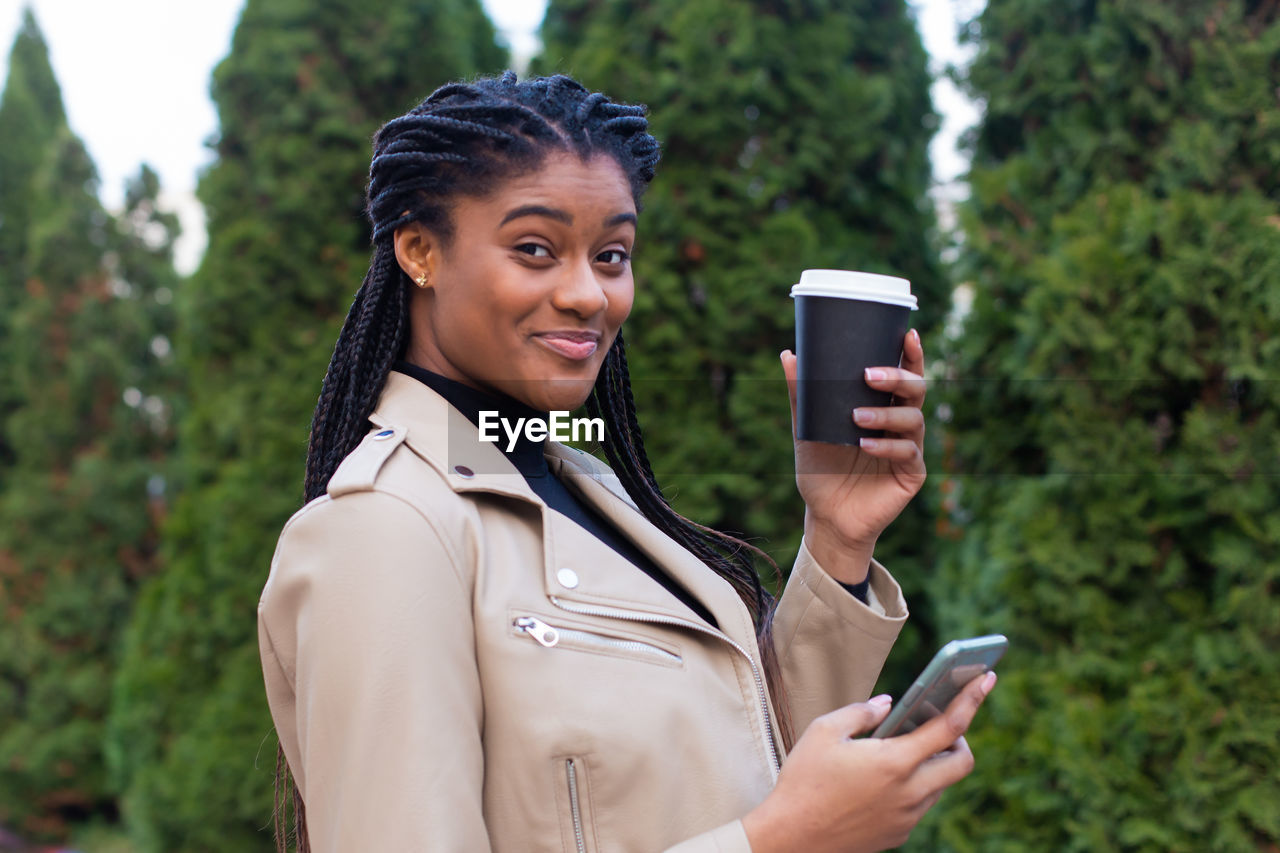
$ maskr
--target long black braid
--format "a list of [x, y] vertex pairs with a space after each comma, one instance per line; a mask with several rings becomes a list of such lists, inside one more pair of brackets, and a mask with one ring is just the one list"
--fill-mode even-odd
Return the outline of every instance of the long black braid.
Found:
[[[644, 106], [614, 103], [564, 75], [518, 81], [512, 71], [498, 77], [446, 84], [405, 115], [386, 123], [375, 136], [366, 201], [374, 249], [369, 271], [357, 292], [338, 339], [313, 417], [304, 489], [307, 502], [322, 495], [339, 464], [360, 443], [372, 425], [368, 421], [393, 363], [407, 348], [409, 296], [413, 285], [396, 261], [392, 242], [396, 228], [420, 221], [447, 244], [454, 234], [449, 202], [461, 195], [481, 197], [506, 177], [538, 168], [548, 153], [569, 150], [586, 159], [595, 154], [611, 155], [628, 177], [637, 210], [659, 159], [660, 144], [647, 130]], [[731, 584], [751, 612], [757, 628], [766, 676], [775, 697], [783, 696], [778, 664], [770, 638], [773, 599], [760, 583], [752, 554], [778, 569], [768, 555], [741, 540], [684, 518], [670, 506], [656, 482], [644, 446], [630, 383], [621, 332], [607, 354], [587, 405], [590, 414], [605, 420], [604, 452], [628, 493], [647, 518]], [[293, 836], [300, 853], [309, 851], [303, 801], [288, 774], [281, 748], [278, 758], [275, 823], [277, 850], [288, 850], [285, 809], [294, 809]], [[783, 700], [777, 702], [785, 743], [792, 738]]]
[[756, 553], [772, 564], [768, 555], [740, 539], [687, 519], [672, 508], [658, 486], [646, 453], [632, 395], [623, 337], [620, 330], [602, 366], [600, 374], [586, 405], [590, 416], [602, 418], [606, 425], [604, 448], [608, 460], [629, 494], [648, 519], [727, 580], [752, 611], [759, 626], [762, 614], [768, 614], [772, 601], [761, 583], [750, 555]]

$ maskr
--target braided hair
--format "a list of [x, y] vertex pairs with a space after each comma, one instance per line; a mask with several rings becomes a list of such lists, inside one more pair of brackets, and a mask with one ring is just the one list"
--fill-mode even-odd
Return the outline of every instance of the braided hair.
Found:
[[[613, 157], [627, 177], [637, 209], [659, 161], [659, 142], [647, 132], [646, 107], [615, 103], [564, 75], [519, 80], [510, 70], [499, 77], [446, 84], [402, 116], [389, 121], [375, 134], [366, 203], [372, 229], [373, 254], [369, 270], [350, 307], [327, 371], [312, 422], [304, 488], [307, 502], [323, 494], [334, 471], [370, 430], [369, 419], [391, 367], [407, 351], [411, 281], [396, 260], [393, 243], [395, 229], [413, 222], [422, 223], [447, 245], [454, 235], [450, 202], [461, 195], [481, 197], [511, 175], [536, 170], [550, 153], [570, 150], [585, 160], [598, 153]], [[732, 585], [754, 618], [766, 677], [775, 697], [781, 696], [781, 678], [770, 636], [773, 600], [756, 574], [753, 553], [778, 570], [768, 555], [742, 540], [684, 518], [671, 507], [656, 482], [645, 450], [635, 408], [621, 330], [607, 354], [587, 403], [588, 413], [605, 421], [604, 453], [623, 486], [649, 521], [691, 552]], [[292, 805], [295, 820], [292, 834], [300, 853], [309, 852], [303, 803], [280, 748], [277, 758], [275, 824], [277, 850], [286, 852], [285, 810]], [[792, 739], [783, 702], [776, 702], [785, 744]]]

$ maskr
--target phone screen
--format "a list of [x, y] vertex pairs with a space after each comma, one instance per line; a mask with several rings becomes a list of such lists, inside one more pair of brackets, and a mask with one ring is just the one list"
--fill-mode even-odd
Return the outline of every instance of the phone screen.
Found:
[[959, 693], [971, 680], [984, 674], [991, 669], [988, 665], [981, 663], [959, 665], [949, 670], [939, 679], [925, 689], [920, 698], [899, 726], [895, 734], [905, 734], [942, 712]]
[[873, 737], [889, 737], [908, 733], [943, 711], [968, 683], [992, 669], [1007, 647], [1007, 639], [1002, 635], [988, 635], [969, 639], [953, 641], [942, 648], [874, 733]]

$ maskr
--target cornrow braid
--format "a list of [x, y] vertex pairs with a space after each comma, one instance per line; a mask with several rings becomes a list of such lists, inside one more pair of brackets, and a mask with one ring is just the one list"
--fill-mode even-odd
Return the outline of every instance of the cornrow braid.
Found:
[[[602, 367], [603, 378], [597, 381], [587, 405], [588, 413], [605, 421], [606, 431], [604, 445], [605, 453], [627, 490], [649, 520], [664, 527], [671, 527], [669, 534], [705, 562], [721, 555], [712, 543], [727, 540], [730, 555], [736, 555], [744, 543], [698, 524], [675, 513], [661, 492], [653, 473], [643, 443], [630, 386], [623, 336], [620, 331]], [[725, 576], [741, 595], [749, 590], [755, 599], [757, 609], [764, 606], [764, 590], [753, 567], [744, 567], [731, 557]], [[703, 531], [712, 532], [713, 540], [709, 541], [702, 535]]]
[[[535, 171], [552, 152], [570, 151], [586, 160], [599, 154], [613, 158], [627, 177], [637, 211], [660, 158], [660, 144], [648, 131], [645, 106], [615, 103], [562, 74], [519, 81], [510, 70], [499, 77], [444, 84], [404, 115], [386, 122], [374, 136], [366, 199], [373, 249], [370, 267], [349, 309], [324, 378], [312, 422], [304, 485], [307, 502], [324, 494], [334, 471], [370, 430], [369, 418], [395, 359], [404, 357], [408, 341], [410, 295], [414, 286], [396, 260], [393, 240], [397, 228], [419, 222], [447, 246], [454, 236], [450, 205], [460, 196], [482, 197], [509, 176]], [[684, 518], [664, 499], [646, 455], [635, 407], [621, 333], [605, 358], [587, 406], [606, 423], [605, 453], [627, 491], [647, 518], [733, 586], [757, 624], [762, 663], [774, 697], [783, 695], [778, 663], [769, 636], [773, 603], [754, 568], [753, 553], [777, 568], [764, 552], [736, 538]], [[291, 837], [299, 853], [309, 853], [304, 802], [291, 777], [282, 747], [278, 748], [274, 818], [277, 851], [287, 853]], [[784, 744], [790, 746], [790, 730], [783, 702], [777, 702]], [[293, 810], [293, 830], [285, 830], [288, 810]]]
[[391, 365], [404, 345], [408, 326], [408, 291], [404, 284], [405, 275], [396, 262], [393, 249], [387, 242], [376, 246], [370, 269], [352, 304], [340, 333], [334, 354], [323, 382], [312, 425], [304, 487], [305, 501], [322, 495], [333, 472], [353, 447], [349, 437], [367, 432], [367, 419]]
[[[652, 471], [644, 446], [631, 386], [623, 336], [620, 330], [605, 359], [586, 406], [589, 415], [603, 419], [606, 428], [603, 446], [607, 459], [628, 493], [648, 520], [691, 552], [731, 584], [753, 616], [767, 680], [775, 698], [784, 695], [780, 665], [771, 639], [774, 599], [762, 585], [752, 555], [761, 558], [778, 578], [778, 565], [767, 553], [743, 540], [686, 518], [674, 510], [664, 496]], [[785, 702], [774, 702], [785, 748], [789, 749], [793, 741], [791, 721]]]

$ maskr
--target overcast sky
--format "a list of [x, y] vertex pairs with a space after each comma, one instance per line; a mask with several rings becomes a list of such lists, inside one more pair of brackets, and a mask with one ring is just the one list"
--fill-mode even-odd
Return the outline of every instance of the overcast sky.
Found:
[[[192, 3], [169, 0], [28, 0], [48, 43], [53, 68], [60, 84], [72, 129], [85, 141], [102, 177], [102, 198], [109, 207], [120, 204], [125, 180], [145, 161], [159, 173], [170, 204], [181, 213], [189, 233], [179, 248], [181, 268], [191, 269], [203, 245], [201, 221], [192, 200], [199, 169], [211, 160], [203, 141], [216, 131], [216, 114], [207, 94], [212, 68], [226, 54], [243, 0], [201, 0]], [[977, 13], [984, 0], [911, 0], [936, 71], [945, 63], [963, 61], [955, 39], [959, 23]], [[944, 124], [930, 151], [939, 183], [950, 184], [966, 167], [954, 144], [960, 132], [976, 120], [976, 109], [949, 83], [942, 79], [933, 87], [935, 106], [944, 116]], [[483, 0], [486, 10], [518, 53], [528, 54], [536, 44], [534, 33], [545, 10], [545, 0]], [[22, 0], [0, 0], [0, 61], [7, 78], [8, 51], [21, 20]], [[954, 190], [941, 189], [940, 194], [954, 197]]]

